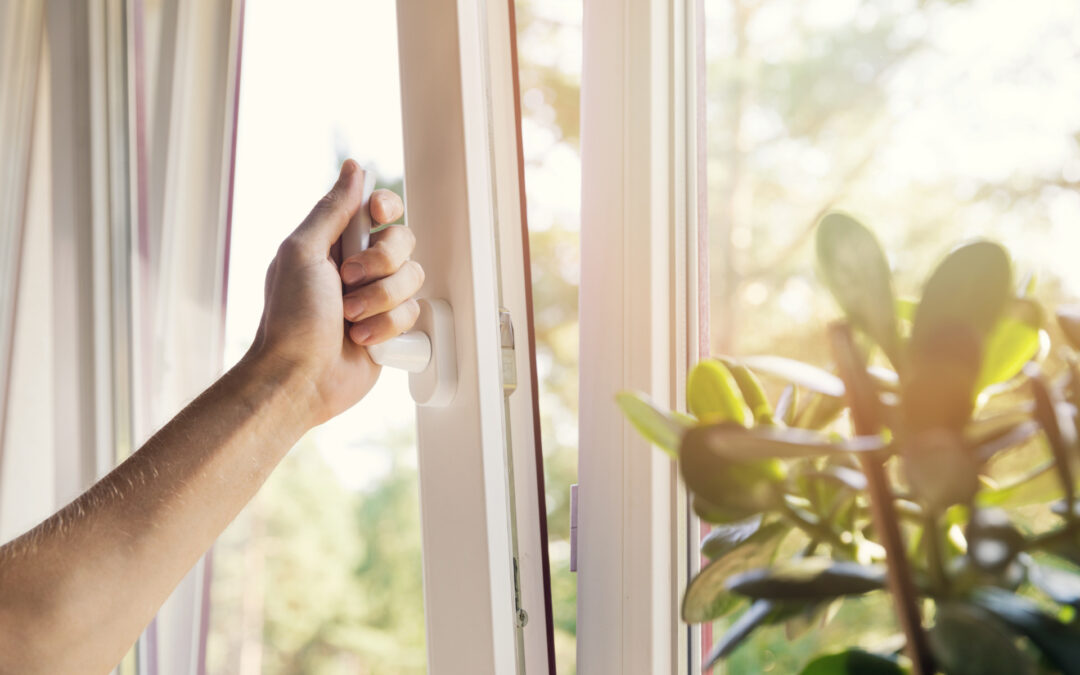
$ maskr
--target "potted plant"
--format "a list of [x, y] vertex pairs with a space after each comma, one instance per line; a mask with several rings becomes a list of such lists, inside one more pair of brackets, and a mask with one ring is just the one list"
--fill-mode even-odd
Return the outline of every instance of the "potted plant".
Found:
[[[875, 652], [858, 648], [814, 657], [803, 669], [805, 674], [862, 673], [969, 674], [1080, 673], [1080, 521], [1075, 479], [1080, 461], [1080, 370], [1074, 350], [1080, 343], [1080, 313], [1066, 307], [1057, 311], [1059, 343], [1052, 348], [1042, 307], [1031, 296], [1031, 282], [1016, 284], [1007, 250], [987, 240], [967, 243], [952, 250], [929, 276], [917, 301], [897, 299], [887, 258], [871, 231], [846, 214], [832, 212], [817, 227], [816, 250], [820, 276], [844, 314], [827, 328], [833, 367], [826, 369], [776, 356], [706, 359], [687, 376], [687, 414], [660, 409], [643, 395], [624, 391], [617, 401], [638, 432], [677, 461], [695, 513], [715, 527], [700, 545], [707, 562], [683, 594], [682, 618], [689, 623], [732, 621], [704, 663], [708, 671], [762, 625], [827, 622], [838, 604], [875, 590], [889, 593], [903, 639], [897, 649]], [[1044, 457], [1040, 464], [1002, 484], [990, 478], [1020, 453]], [[1044, 515], [1035, 524], [1010, 504], [1043, 503]], [[761, 379], [787, 384], [774, 403], [766, 394]]]

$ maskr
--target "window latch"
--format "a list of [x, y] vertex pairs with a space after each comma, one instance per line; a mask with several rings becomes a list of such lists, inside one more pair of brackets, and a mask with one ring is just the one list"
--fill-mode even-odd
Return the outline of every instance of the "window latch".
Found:
[[501, 353], [502, 377], [504, 396], [508, 396], [516, 390], [517, 386], [516, 355], [514, 330], [511, 316], [508, 310], [504, 308], [499, 309], [499, 326]]
[[[418, 299], [420, 313], [413, 330], [379, 344], [367, 348], [368, 353], [376, 364], [408, 371], [410, 394], [419, 406], [445, 406], [450, 404], [456, 392], [457, 384], [456, 351], [453, 314], [450, 304], [441, 299]], [[370, 242], [371, 220], [369, 205], [375, 182], [375, 173], [363, 169], [363, 193], [360, 207], [350, 221], [341, 237], [342, 258], [347, 258], [368, 248]]]

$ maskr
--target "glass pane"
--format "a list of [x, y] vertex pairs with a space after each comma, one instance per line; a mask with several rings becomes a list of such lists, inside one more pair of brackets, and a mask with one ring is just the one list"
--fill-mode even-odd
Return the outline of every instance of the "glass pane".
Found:
[[553, 623], [557, 671], [562, 675], [575, 673], [576, 653], [576, 575], [569, 570], [569, 493], [577, 475], [578, 322], [580, 175], [579, 110], [581, 65], [581, 4], [572, 0], [517, 0], [516, 5], [522, 110], [522, 122], [537, 355], [551, 574]]
[[[385, 370], [374, 390], [352, 410], [308, 434], [291, 452], [241, 517], [225, 532], [214, 549], [211, 618], [207, 663], [209, 673], [424, 673], [426, 667], [415, 446], [415, 411], [404, 372]], [[238, 359], [250, 344], [261, 313], [264, 273], [278, 245], [333, 183], [342, 159], [350, 156], [379, 173], [379, 185], [401, 191], [402, 151], [395, 4], [323, 0], [305, 3], [249, 2], [246, 8], [227, 323], [227, 362]]]
[[[875, 229], [891, 258], [900, 294], [914, 295], [932, 266], [955, 241], [977, 236], [999, 240], [1013, 251], [1018, 272], [1039, 271], [1039, 298], [1051, 303], [1080, 291], [1080, 271], [1073, 259], [1079, 239], [1080, 136], [1080, 62], [1076, 58], [1080, 21], [1073, 0], [1019, 3], [1009, 0], [705, 0], [707, 84], [708, 185], [713, 353], [778, 354], [824, 364], [829, 360], [822, 329], [838, 313], [812, 269], [812, 227], [824, 212], [835, 207], [854, 213]], [[730, 660], [730, 672], [798, 672], [809, 653], [852, 643], [855, 628], [884, 638], [897, 632], [884, 598], [849, 603], [827, 627], [789, 642], [782, 628], [764, 629]]]

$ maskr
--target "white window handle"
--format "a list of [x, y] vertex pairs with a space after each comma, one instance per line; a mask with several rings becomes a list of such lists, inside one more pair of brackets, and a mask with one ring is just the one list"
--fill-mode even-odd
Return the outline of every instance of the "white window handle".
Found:
[[[426, 406], [446, 406], [453, 399], [457, 383], [453, 314], [448, 302], [437, 299], [419, 299], [420, 313], [414, 329], [380, 344], [368, 347], [368, 352], [374, 362], [383, 366], [409, 371], [410, 392], [416, 404]], [[364, 174], [362, 203], [341, 237], [341, 255], [344, 260], [368, 248], [371, 234], [370, 198], [374, 189], [375, 175], [370, 171], [362, 170]]]

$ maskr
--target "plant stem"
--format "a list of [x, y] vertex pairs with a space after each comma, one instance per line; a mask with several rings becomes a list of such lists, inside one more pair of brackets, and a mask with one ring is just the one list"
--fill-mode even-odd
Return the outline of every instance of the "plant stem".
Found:
[[[891, 491], [881, 459], [862, 452], [859, 458], [866, 478], [873, 521], [886, 552], [887, 579], [900, 624], [906, 636], [906, 649], [913, 665], [912, 675], [932, 675], [937, 672], [926, 634], [922, 626], [915, 586], [899, 525]], [[876, 435], [882, 428], [877, 391], [866, 370], [866, 366], [855, 345], [850, 327], [843, 323], [832, 323], [829, 328], [830, 345], [843, 382], [855, 432], [859, 435]]]
[[947, 582], [941, 538], [938, 526], [938, 519], [935, 513], [927, 511], [924, 520], [924, 536], [927, 546], [927, 563], [932, 585], [936, 593], [944, 593], [947, 588]]

